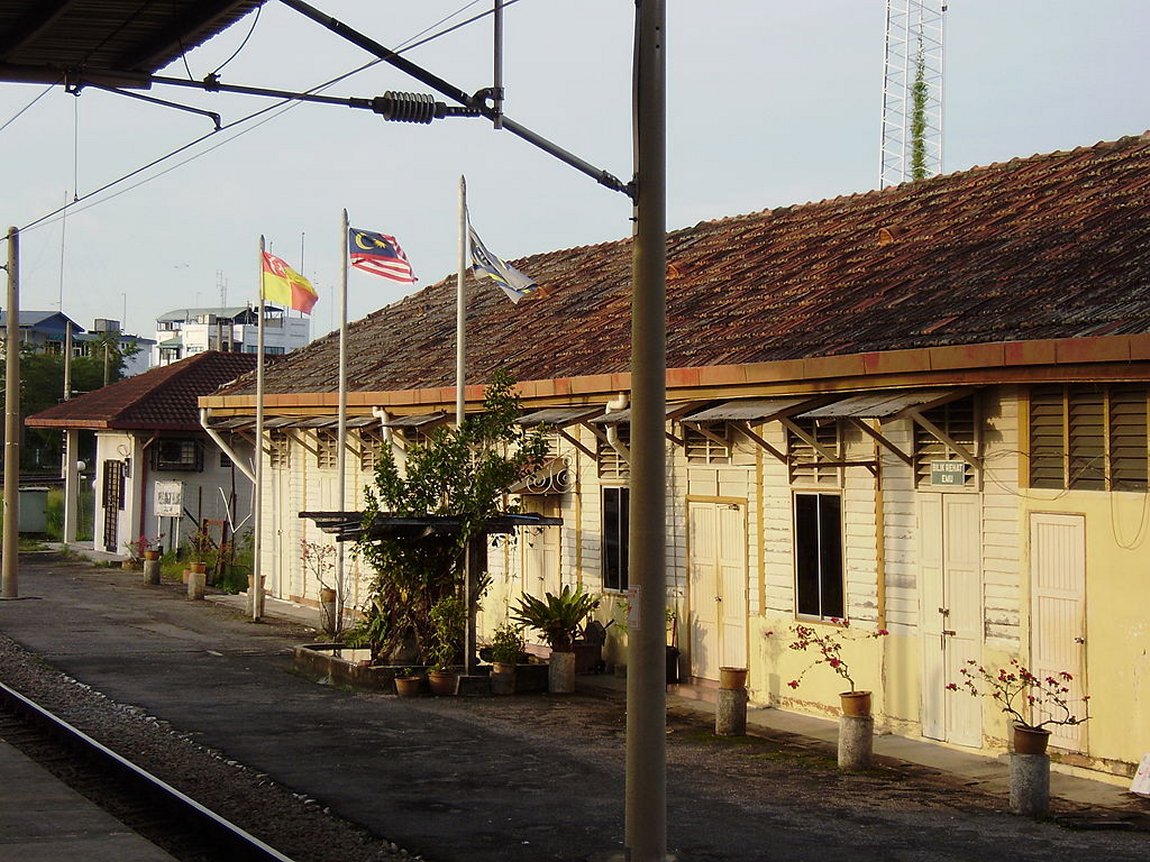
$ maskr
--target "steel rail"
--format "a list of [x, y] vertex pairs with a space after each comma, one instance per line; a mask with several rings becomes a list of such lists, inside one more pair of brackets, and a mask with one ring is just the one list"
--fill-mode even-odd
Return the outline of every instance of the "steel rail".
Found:
[[145, 792], [157, 807], [162, 806], [171, 814], [203, 830], [224, 854], [223, 858], [237, 862], [293, 862], [292, 859], [125, 758], [43, 707], [6, 685], [0, 683], [0, 706], [16, 714], [36, 729], [51, 733], [71, 747], [95, 760], [117, 778], [126, 780]]

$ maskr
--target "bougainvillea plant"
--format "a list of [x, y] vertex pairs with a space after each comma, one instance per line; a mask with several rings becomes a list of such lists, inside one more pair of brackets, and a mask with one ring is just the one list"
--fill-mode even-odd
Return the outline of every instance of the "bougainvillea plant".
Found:
[[[830, 617], [829, 621], [834, 628], [817, 629], [810, 625], [799, 623], [791, 627], [794, 637], [788, 648], [792, 650], [803, 652], [810, 650], [816, 653], [818, 657], [800, 673], [798, 677], [789, 681], [787, 685], [796, 690], [806, 673], [817, 665], [824, 664], [848, 682], [852, 693], [857, 689], [848, 666], [841, 653], [844, 642], [850, 640], [861, 640], [881, 637], [889, 634], [888, 629], [881, 628], [868, 632], [850, 628], [849, 620]], [[767, 632], [767, 636], [773, 636], [773, 632]]]
[[[1003, 712], [1010, 716], [1014, 722], [1026, 728], [1041, 729], [1048, 725], [1077, 725], [1089, 720], [1089, 694], [1082, 697], [1083, 715], [1079, 716], [1070, 709], [1072, 675], [1064, 670], [1044, 677], [1036, 675], [1015, 659], [1011, 659], [1009, 666], [990, 670], [970, 659], [959, 671], [962, 676], [961, 682], [949, 682], [945, 688], [950, 691], [963, 690], [974, 696], [987, 696], [999, 704]], [[1043, 716], [1038, 722], [1023, 715], [1023, 709], [1034, 715]]]

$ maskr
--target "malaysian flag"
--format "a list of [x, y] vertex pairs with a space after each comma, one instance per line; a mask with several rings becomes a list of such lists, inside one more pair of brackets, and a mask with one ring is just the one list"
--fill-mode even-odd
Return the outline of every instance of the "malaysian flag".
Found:
[[349, 227], [348, 238], [348, 250], [351, 265], [362, 270], [400, 282], [413, 283], [417, 281], [407, 257], [394, 237], [374, 232]]

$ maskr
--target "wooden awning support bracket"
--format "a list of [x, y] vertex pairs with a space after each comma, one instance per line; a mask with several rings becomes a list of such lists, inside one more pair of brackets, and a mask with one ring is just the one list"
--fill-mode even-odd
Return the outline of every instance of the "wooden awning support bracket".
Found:
[[982, 470], [982, 460], [971, 452], [962, 444], [956, 441], [934, 423], [923, 416], [916, 410], [909, 410], [906, 415], [937, 439], [955, 452], [963, 460], [978, 470]]
[[315, 447], [309, 444], [308, 439], [311, 435], [307, 432], [301, 431], [295, 431], [293, 428], [291, 434], [302, 447], [313, 455], [319, 458], [318, 442]]
[[[570, 434], [564, 429], [556, 428], [558, 435], [571, 444], [580, 451], [584, 453], [594, 461], [597, 461], [596, 453], [580, 442], [577, 438]], [[584, 427], [588, 427], [585, 423], [581, 423]], [[591, 430], [594, 431], [593, 427]]]
[[854, 426], [858, 428], [877, 442], [886, 449], [897, 457], [907, 465], [913, 465], [913, 459], [911, 455], [905, 453], [881, 433], [864, 420], [856, 417], [851, 417], [850, 420]]
[[780, 417], [779, 420], [785, 427], [809, 445], [818, 453], [828, 460], [834, 462], [840, 459], [839, 453], [828, 449], [815, 439], [788, 417]]
[[730, 422], [731, 427], [746, 437], [785, 465], [787, 461], [786, 455], [767, 442], [760, 436], [751, 430], [748, 423], [742, 422]]
[[580, 422], [579, 425], [589, 431], [599, 440], [606, 445], [610, 445], [610, 442], [605, 432], [596, 426], [588, 422]]
[[[682, 423], [689, 424], [701, 435], [720, 446], [725, 447], [730, 447], [733, 442], [715, 433], [709, 428], [707, 423]], [[685, 440], [679, 441], [681, 445], [685, 447]]]

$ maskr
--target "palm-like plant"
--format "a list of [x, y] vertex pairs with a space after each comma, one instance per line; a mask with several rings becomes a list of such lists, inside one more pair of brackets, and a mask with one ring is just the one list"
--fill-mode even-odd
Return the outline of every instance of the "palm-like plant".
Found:
[[599, 599], [583, 592], [581, 588], [572, 589], [567, 584], [558, 595], [548, 592], [542, 600], [527, 594], [521, 595], [518, 606], [512, 610], [512, 619], [516, 622], [539, 631], [554, 652], [570, 652], [573, 648], [573, 643], [583, 622], [599, 606]]

